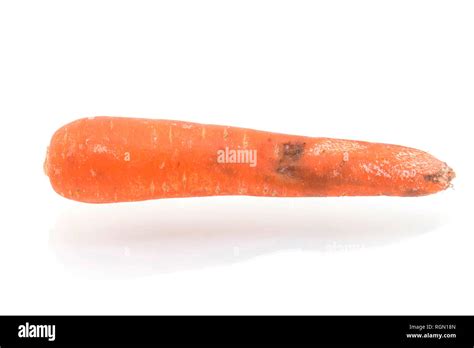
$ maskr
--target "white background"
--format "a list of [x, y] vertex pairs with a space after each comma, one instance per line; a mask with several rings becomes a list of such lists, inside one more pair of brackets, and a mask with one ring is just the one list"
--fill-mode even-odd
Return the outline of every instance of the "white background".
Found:
[[[472, 199], [473, 191], [473, 138], [470, 120], [474, 114], [474, 2], [464, 1], [111, 1], [0, 1], [0, 109], [1, 125], [0, 314], [474, 314]], [[176, 199], [94, 206], [66, 200], [54, 193], [42, 168], [47, 146], [54, 130], [78, 117], [112, 115], [174, 119], [245, 127], [293, 134], [344, 138], [401, 144], [426, 150], [452, 166], [457, 174], [453, 189], [431, 196], [416, 198], [305, 198], [299, 199], [235, 197]]]

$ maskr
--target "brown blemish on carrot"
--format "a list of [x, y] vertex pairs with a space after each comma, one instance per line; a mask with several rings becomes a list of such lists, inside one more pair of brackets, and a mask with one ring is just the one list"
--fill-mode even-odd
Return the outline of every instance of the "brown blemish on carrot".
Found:
[[450, 183], [450, 182], [455, 176], [454, 172], [449, 168], [447, 170], [443, 169], [434, 174], [432, 174], [424, 175], [424, 179], [427, 181], [434, 182], [434, 183], [445, 182]]
[[300, 159], [303, 154], [304, 150], [305, 144], [304, 142], [288, 142], [283, 144], [283, 152], [282, 161], [296, 161]]
[[278, 173], [292, 178], [296, 177], [299, 170], [298, 166], [298, 162], [301, 158], [304, 152], [305, 144], [304, 142], [287, 142], [282, 144], [282, 150], [278, 152], [281, 153], [277, 169], [276, 170]]
[[440, 172], [433, 174], [424, 175], [424, 179], [427, 181], [438, 183], [439, 182], [441, 177], [442, 177], [442, 173]]
[[426, 182], [441, 185], [442, 188], [447, 188], [452, 186], [451, 181], [455, 178], [455, 174], [453, 170], [445, 163], [444, 162], [444, 166], [438, 171], [433, 174], [426, 174], [422, 177]]
[[297, 167], [293, 165], [281, 165], [277, 168], [277, 172], [280, 174], [282, 174], [291, 177], [296, 177]]

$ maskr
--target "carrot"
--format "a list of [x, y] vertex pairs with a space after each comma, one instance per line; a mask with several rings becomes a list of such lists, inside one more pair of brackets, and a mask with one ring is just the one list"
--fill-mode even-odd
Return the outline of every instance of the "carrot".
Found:
[[55, 191], [66, 198], [84, 202], [99, 203], [136, 201], [161, 198], [225, 195], [275, 196], [282, 197], [317, 196], [369, 196], [376, 195], [399, 196], [419, 196], [431, 194], [447, 188], [455, 175], [452, 169], [426, 152], [402, 146], [346, 140], [288, 135], [240, 128], [175, 121], [112, 117], [97, 117], [80, 119], [64, 126], [53, 135], [47, 154], [44, 168]]

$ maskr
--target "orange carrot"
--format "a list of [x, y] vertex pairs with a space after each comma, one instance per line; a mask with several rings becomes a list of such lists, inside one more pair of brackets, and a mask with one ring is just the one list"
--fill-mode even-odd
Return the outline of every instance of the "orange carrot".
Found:
[[161, 198], [224, 195], [274, 196], [281, 197], [312, 196], [366, 196], [377, 195], [400, 196], [418, 196], [430, 194], [446, 189], [455, 175], [452, 169], [426, 152], [402, 146], [357, 141], [287, 135], [240, 128], [175, 121], [112, 117], [97, 117], [80, 119], [62, 127], [53, 136], [48, 150], [44, 168], [55, 191], [67, 198], [84, 202], [99, 203], [135, 201]]

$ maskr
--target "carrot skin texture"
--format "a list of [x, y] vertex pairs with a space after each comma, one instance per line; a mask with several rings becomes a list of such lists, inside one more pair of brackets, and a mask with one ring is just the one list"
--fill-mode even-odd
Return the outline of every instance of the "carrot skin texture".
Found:
[[[238, 195], [288, 197], [319, 196], [419, 196], [431, 194], [446, 189], [455, 175], [451, 168], [426, 152], [402, 146], [341, 139], [317, 138], [280, 134], [234, 127], [201, 124], [177, 121], [103, 116], [77, 120], [60, 128], [53, 136], [47, 152], [44, 168], [55, 191], [64, 197], [81, 202], [96, 203], [127, 202], [163, 198], [226, 195]], [[246, 163], [218, 163], [218, 152], [226, 149], [256, 150], [257, 159], [255, 167]]]

